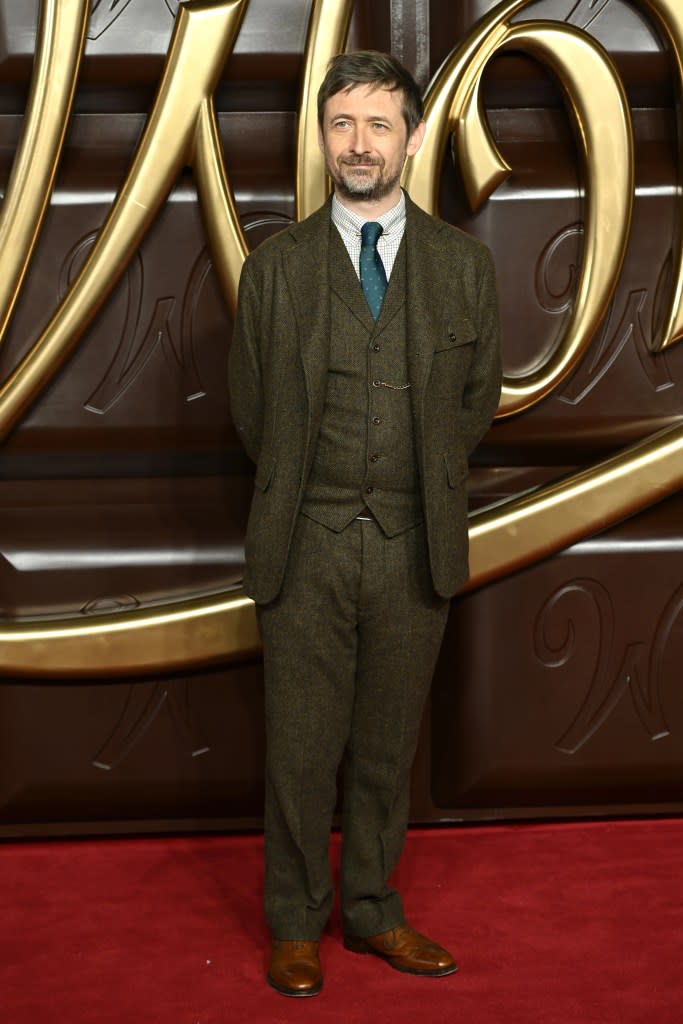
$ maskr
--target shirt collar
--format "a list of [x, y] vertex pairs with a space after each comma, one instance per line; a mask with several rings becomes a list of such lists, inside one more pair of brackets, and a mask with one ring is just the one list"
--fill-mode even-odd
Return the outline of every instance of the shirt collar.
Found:
[[[367, 222], [367, 218], [361, 216], [352, 211], [341, 203], [334, 193], [332, 198], [331, 219], [340, 232], [352, 235], [359, 235], [363, 224]], [[406, 210], [405, 195], [401, 189], [399, 199], [393, 208], [376, 218], [376, 222], [380, 223], [383, 228], [383, 237], [403, 228], [406, 217]]]

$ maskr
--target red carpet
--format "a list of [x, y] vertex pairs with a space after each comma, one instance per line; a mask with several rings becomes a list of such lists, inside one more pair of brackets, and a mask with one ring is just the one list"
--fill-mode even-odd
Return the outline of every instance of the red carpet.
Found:
[[397, 877], [413, 925], [452, 948], [461, 970], [447, 979], [423, 979], [399, 974], [377, 960], [343, 951], [336, 917], [321, 947], [326, 978], [322, 995], [308, 1000], [286, 999], [263, 983], [263, 951], [266, 935], [260, 910], [261, 838], [248, 836], [51, 842], [5, 845], [1, 850], [0, 1005], [7, 1024], [281, 1024], [457, 1022], [465, 1024], [679, 1024], [683, 1019], [683, 881], [683, 820], [531, 825], [412, 831]]

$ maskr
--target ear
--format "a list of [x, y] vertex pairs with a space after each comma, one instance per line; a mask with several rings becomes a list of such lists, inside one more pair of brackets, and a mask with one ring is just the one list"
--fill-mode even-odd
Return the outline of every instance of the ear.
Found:
[[424, 138], [426, 127], [425, 122], [421, 121], [409, 138], [407, 143], [406, 152], [408, 156], [414, 155], [420, 148]]
[[318, 144], [321, 151], [324, 152], [324, 138], [322, 129], [318, 121]]

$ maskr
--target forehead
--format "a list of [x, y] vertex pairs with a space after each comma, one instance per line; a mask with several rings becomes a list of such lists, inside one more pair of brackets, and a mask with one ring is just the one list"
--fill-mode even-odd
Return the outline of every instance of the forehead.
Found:
[[325, 105], [325, 114], [327, 118], [343, 113], [369, 117], [382, 115], [391, 119], [402, 118], [402, 92], [398, 89], [391, 90], [383, 86], [363, 83], [340, 91], [330, 96]]

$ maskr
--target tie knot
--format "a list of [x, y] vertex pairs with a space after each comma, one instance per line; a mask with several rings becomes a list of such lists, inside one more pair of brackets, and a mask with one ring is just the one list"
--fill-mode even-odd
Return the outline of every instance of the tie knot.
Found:
[[367, 247], [376, 248], [378, 237], [383, 233], [383, 228], [381, 224], [377, 222], [367, 222], [362, 225], [361, 232], [361, 241], [363, 247]]

